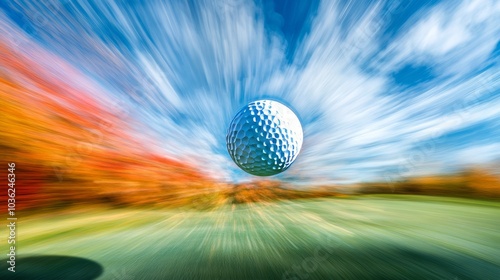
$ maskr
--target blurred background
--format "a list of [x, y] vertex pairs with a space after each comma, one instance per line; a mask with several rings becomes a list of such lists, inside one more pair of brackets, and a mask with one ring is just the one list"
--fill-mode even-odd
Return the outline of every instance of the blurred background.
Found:
[[[2, 217], [7, 217], [7, 163], [15, 162], [18, 229], [18, 273], [8, 274], [3, 260], [1, 279], [119, 279], [496, 279], [500, 273], [500, 102], [500, 3], [496, 1], [244, 1], [240, 0], [200, 1], [88, 1], [66, 0], [20, 1], [0, 2], [0, 150], [5, 190], [0, 193]], [[291, 106], [302, 122], [305, 143], [295, 163], [285, 173], [262, 179], [242, 172], [232, 161], [225, 147], [226, 128], [234, 115], [245, 103], [266, 97]], [[3, 241], [0, 247], [6, 253], [9, 245]]]

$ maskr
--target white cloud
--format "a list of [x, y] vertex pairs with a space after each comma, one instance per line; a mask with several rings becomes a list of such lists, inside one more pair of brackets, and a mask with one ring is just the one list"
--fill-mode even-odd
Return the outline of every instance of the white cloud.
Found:
[[480, 145], [475, 145], [459, 151], [456, 155], [455, 160], [459, 163], [464, 164], [464, 165], [473, 163], [476, 164], [488, 163], [500, 159], [500, 143], [492, 143], [494, 144]]
[[404, 63], [421, 63], [434, 66], [440, 74], [466, 73], [480, 66], [488, 57], [498, 42], [498, 35], [500, 31], [500, 2], [493, 0], [481, 0], [469, 1], [465, 0], [460, 2], [452, 1], [445, 1], [432, 8], [411, 26], [407, 26], [399, 38], [394, 41], [384, 54], [388, 61], [379, 68], [390, 71]]

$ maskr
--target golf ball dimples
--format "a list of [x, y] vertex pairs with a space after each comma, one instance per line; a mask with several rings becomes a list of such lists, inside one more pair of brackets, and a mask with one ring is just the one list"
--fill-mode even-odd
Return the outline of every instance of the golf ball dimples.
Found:
[[250, 103], [239, 111], [232, 121], [229, 127], [226, 138], [228, 152], [236, 164], [245, 171], [251, 174], [259, 176], [268, 176], [277, 174], [289, 168], [296, 158], [301, 149], [303, 138], [302, 128], [299, 120], [292, 110], [277, 101], [265, 100], [259, 100]]

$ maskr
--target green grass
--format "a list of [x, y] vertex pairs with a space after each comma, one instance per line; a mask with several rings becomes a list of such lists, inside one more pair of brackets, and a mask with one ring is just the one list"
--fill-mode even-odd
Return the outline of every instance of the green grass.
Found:
[[[38, 279], [70, 279], [68, 275], [82, 279], [90, 279], [100, 274], [99, 279], [498, 279], [500, 273], [500, 202], [421, 196], [370, 196], [347, 199], [328, 198], [309, 200], [285, 201], [267, 204], [228, 206], [214, 211], [111, 209], [90, 208], [56, 215], [49, 212], [19, 217], [17, 277], [39, 275]], [[4, 241], [1, 245], [2, 253], [8, 250]], [[0, 279], [5, 279], [5, 272], [0, 272]], [[4, 263], [1, 271], [7, 270]]]

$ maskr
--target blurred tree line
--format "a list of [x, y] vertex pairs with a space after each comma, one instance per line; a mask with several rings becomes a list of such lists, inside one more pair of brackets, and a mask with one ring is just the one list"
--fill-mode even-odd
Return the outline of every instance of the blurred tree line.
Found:
[[361, 194], [412, 194], [427, 195], [450, 196], [500, 199], [500, 176], [497, 171], [500, 169], [483, 167], [471, 167], [454, 174], [447, 174], [427, 176], [410, 177], [401, 179], [396, 181], [386, 182], [369, 182], [361, 184], [356, 191]]

